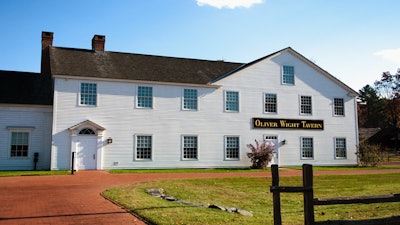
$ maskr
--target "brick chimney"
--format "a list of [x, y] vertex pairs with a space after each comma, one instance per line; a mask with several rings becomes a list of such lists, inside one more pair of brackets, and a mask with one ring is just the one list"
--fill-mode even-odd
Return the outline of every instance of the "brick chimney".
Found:
[[105, 36], [103, 35], [94, 35], [93, 39], [92, 40], [92, 50], [97, 51], [104, 51], [105, 47]]
[[49, 47], [49, 46], [51, 47], [53, 43], [53, 32], [47, 32], [43, 31], [42, 34], [42, 47], [41, 66], [41, 73], [45, 75], [51, 75], [50, 66]]

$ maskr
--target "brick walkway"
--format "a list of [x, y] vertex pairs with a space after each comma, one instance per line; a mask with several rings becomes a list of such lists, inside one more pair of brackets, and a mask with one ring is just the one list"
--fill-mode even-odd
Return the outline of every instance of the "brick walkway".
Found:
[[[42, 224], [46, 225], [55, 224], [59, 225], [70, 224], [100, 225], [111, 224], [128, 224], [143, 225], [145, 223], [128, 212], [103, 198], [100, 194], [103, 190], [118, 186], [138, 182], [160, 179], [195, 178], [228, 177], [238, 177], [242, 176], [249, 177], [269, 177], [270, 173], [253, 172], [245, 173], [241, 172], [237, 173], [187, 173], [165, 174], [110, 174], [104, 171], [80, 171], [74, 175], [38, 176], [4, 177], [0, 177], [0, 225], [7, 224], [13, 225], [16, 224]], [[315, 171], [313, 175], [330, 174], [380, 173], [391, 172], [400, 172], [400, 169], [396, 170], [348, 171]], [[281, 176], [297, 176], [301, 175], [301, 171], [284, 169], [280, 173]]]

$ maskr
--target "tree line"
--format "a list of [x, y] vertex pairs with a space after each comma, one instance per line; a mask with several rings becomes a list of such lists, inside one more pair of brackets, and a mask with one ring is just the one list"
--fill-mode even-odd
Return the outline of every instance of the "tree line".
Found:
[[398, 152], [399, 147], [397, 143], [399, 138], [399, 133], [400, 99], [400, 68], [394, 75], [389, 72], [383, 72], [381, 78], [375, 82], [373, 86], [367, 85], [362, 88], [359, 92], [358, 103], [358, 124], [360, 128], [374, 128], [389, 129], [392, 133], [395, 144], [395, 148]]

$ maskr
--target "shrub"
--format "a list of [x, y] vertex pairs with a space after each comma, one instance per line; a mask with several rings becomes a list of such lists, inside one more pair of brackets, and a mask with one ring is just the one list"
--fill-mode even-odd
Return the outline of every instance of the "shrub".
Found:
[[374, 167], [384, 160], [384, 153], [383, 155], [380, 149], [380, 145], [370, 144], [366, 142], [363, 142], [359, 145], [358, 150], [356, 154], [357, 154], [359, 158], [359, 164], [362, 166], [366, 166], [364, 167], [370, 166]]
[[255, 142], [255, 146], [252, 144], [248, 144], [247, 147], [252, 151], [247, 153], [247, 155], [251, 160], [252, 164], [251, 168], [258, 169], [262, 169], [266, 168], [268, 164], [271, 160], [273, 155], [273, 147], [265, 140], [260, 144], [256, 139]]

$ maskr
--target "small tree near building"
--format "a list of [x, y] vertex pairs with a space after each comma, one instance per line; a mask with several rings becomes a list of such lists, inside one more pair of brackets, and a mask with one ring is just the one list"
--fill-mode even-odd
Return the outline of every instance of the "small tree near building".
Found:
[[273, 147], [270, 143], [265, 140], [263, 140], [260, 144], [259, 141], [255, 140], [255, 145], [251, 144], [246, 145], [251, 151], [247, 153], [247, 155], [251, 160], [252, 164], [251, 168], [256, 169], [263, 169], [267, 167], [269, 162], [271, 161], [273, 154]]
[[369, 167], [367, 166], [376, 167], [380, 162], [384, 161], [385, 156], [383, 152], [381, 150], [379, 145], [368, 144], [367, 142], [361, 142], [359, 146], [356, 154], [358, 155], [359, 159], [359, 164], [360, 166]]

